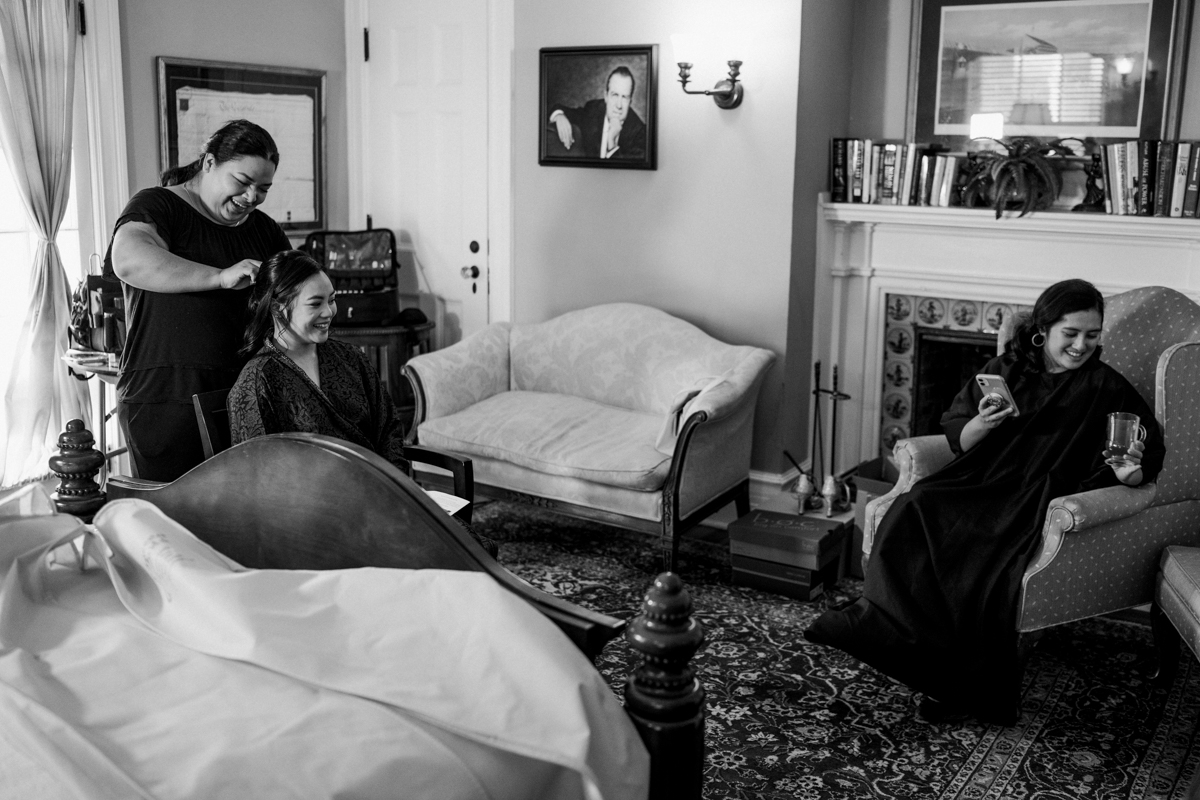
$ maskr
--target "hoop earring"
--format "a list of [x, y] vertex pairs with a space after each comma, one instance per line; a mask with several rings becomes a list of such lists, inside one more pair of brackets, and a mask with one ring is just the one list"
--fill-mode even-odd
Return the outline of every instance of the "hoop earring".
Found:
[[[1045, 344], [1046, 338], [1044, 334], [1040, 332], [1034, 334], [1031, 338], [1031, 343], [1036, 347], [1041, 347]], [[1041, 341], [1037, 341], [1040, 337]]]

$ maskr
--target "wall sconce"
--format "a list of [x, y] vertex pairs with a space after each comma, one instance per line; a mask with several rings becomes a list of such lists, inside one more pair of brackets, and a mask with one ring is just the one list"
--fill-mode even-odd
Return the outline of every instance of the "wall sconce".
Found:
[[738, 107], [742, 101], [744, 93], [743, 85], [738, 80], [741, 66], [743, 62], [739, 60], [731, 60], [727, 62], [729, 68], [728, 79], [719, 81], [712, 90], [687, 90], [693, 64], [689, 62], [678, 62], [679, 72], [679, 80], [685, 94], [712, 96], [718, 107], [725, 109], [730, 109]]
[[[727, 61], [729, 68], [728, 79], [722, 80], [711, 90], [691, 90], [687, 88], [692, 67], [698, 56], [706, 55], [708, 48], [703, 38], [694, 34], [677, 33], [671, 35], [674, 56], [679, 68], [679, 80], [685, 94], [712, 96], [718, 107], [726, 109], [736, 108], [742, 102], [744, 90], [738, 78], [742, 61], [738, 60]], [[730, 48], [737, 52], [737, 45], [725, 41], [720, 47]]]

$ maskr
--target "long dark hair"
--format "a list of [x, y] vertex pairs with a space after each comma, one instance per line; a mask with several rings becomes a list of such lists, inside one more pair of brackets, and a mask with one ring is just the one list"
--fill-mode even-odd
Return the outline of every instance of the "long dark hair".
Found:
[[244, 119], [231, 120], [209, 137], [199, 157], [193, 162], [166, 170], [160, 175], [160, 185], [165, 187], [184, 183], [200, 172], [205, 156], [212, 155], [217, 165], [234, 159], [251, 156], [261, 157], [269, 161], [277, 167], [279, 163], [279, 151], [271, 135], [263, 128]]
[[325, 270], [324, 266], [307, 254], [298, 250], [287, 250], [275, 254], [262, 263], [251, 291], [248, 310], [249, 319], [244, 336], [244, 344], [239, 352], [244, 356], [251, 356], [258, 352], [273, 333], [275, 322], [285, 323], [290, 320], [291, 311], [302, 284], [314, 275]]
[[[1006, 354], [1011, 353], [1029, 369], [1036, 372], [1044, 371], [1043, 345], [1034, 345], [1032, 339], [1037, 334], [1046, 334], [1053, 325], [1065, 316], [1074, 312], [1094, 310], [1098, 311], [1103, 323], [1104, 313], [1104, 299], [1100, 292], [1090, 283], [1081, 279], [1068, 279], [1048, 287], [1038, 298], [1031, 313], [1018, 318], [1013, 337], [1006, 345]], [[1098, 345], [1091, 358], [1099, 358], [1102, 349]]]

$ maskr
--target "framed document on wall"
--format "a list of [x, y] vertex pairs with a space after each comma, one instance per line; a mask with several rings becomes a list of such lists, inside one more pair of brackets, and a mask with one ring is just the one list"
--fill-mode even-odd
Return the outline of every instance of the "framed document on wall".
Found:
[[269, 131], [280, 151], [280, 161], [272, 186], [261, 209], [288, 231], [302, 232], [326, 227], [325, 181], [325, 72], [316, 70], [157, 57], [160, 170], [197, 160], [208, 137], [230, 120], [246, 119]]

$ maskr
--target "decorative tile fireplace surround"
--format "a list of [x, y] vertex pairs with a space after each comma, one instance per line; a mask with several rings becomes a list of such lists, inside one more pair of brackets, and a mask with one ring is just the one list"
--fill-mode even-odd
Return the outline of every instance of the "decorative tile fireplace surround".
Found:
[[[1031, 305], [1042, 290], [1055, 281], [1073, 277], [1088, 279], [1107, 295], [1146, 285], [1169, 286], [1200, 302], [1200, 221], [1049, 212], [997, 220], [991, 210], [863, 205], [819, 202], [814, 311], [814, 358], [822, 361], [824, 376], [835, 363], [840, 369], [840, 389], [852, 396], [838, 407], [838, 472], [881, 453], [885, 439], [908, 433], [907, 413], [896, 400], [912, 397], [890, 389], [889, 373], [903, 373], [904, 354], [894, 352], [917, 328], [984, 331], [995, 330], [989, 318], [1005, 307], [1015, 311]], [[901, 410], [904, 420], [893, 418]]]

